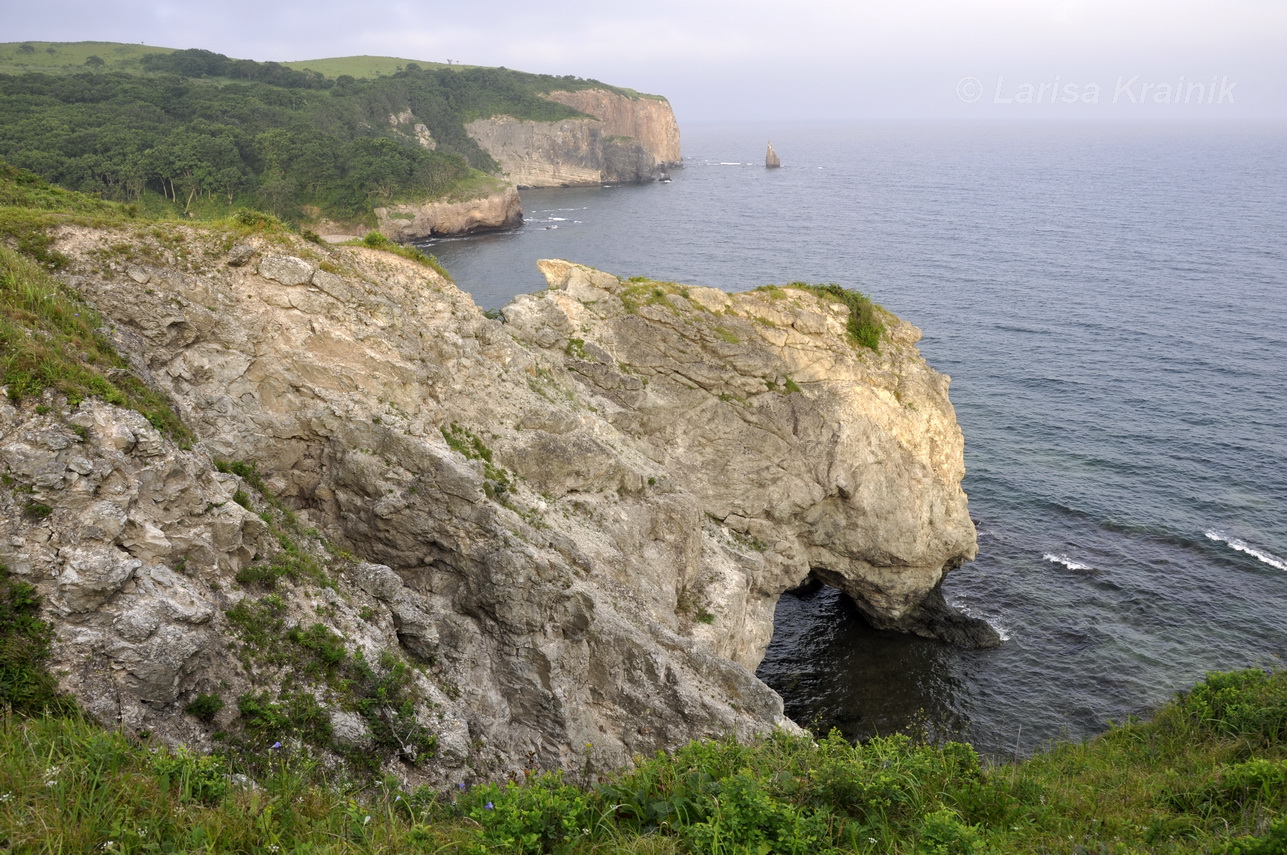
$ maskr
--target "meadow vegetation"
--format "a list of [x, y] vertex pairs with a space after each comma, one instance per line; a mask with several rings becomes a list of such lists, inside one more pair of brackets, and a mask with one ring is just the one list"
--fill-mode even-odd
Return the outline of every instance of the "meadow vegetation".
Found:
[[1256, 671], [1214, 674], [1145, 721], [1130, 721], [1087, 743], [1058, 745], [1024, 762], [983, 763], [966, 744], [928, 745], [901, 734], [853, 745], [834, 734], [818, 739], [779, 734], [754, 742], [703, 740], [637, 762], [632, 770], [605, 774], [594, 768], [591, 744], [580, 767], [563, 774], [532, 770], [503, 783], [480, 783], [443, 792], [403, 789], [394, 779], [327, 770], [301, 748], [284, 748], [273, 741], [294, 715], [324, 721], [317, 709], [291, 711], [258, 696], [242, 697], [239, 712], [258, 739], [251, 753], [194, 754], [98, 727], [64, 708], [61, 715], [11, 711], [0, 717], [0, 849], [35, 853], [79, 851], [156, 852], [488, 853], [894, 853], [898, 855], [982, 855], [988, 853], [1220, 853], [1224, 855], [1266, 855], [1287, 851], [1287, 677]]
[[[577, 767], [561, 773], [530, 770], [505, 782], [478, 782], [445, 792], [404, 788], [375, 764], [324, 765], [310, 749], [334, 747], [326, 711], [309, 691], [246, 693], [236, 700], [241, 736], [210, 755], [156, 744], [88, 722], [46, 669], [52, 633], [33, 588], [0, 568], [0, 850], [22, 852], [609, 853], [894, 853], [898, 855], [984, 855], [988, 853], [1203, 853], [1269, 855], [1287, 850], [1287, 674], [1254, 670], [1213, 674], [1144, 720], [1130, 720], [1085, 743], [1055, 745], [1027, 760], [983, 762], [967, 743], [928, 744], [901, 733], [852, 745], [835, 733], [818, 738], [777, 733], [757, 741], [699, 740], [615, 772], [596, 769], [592, 743]], [[342, 639], [321, 625], [285, 627], [280, 598], [244, 600], [234, 619], [258, 658], [276, 659], [300, 673], [342, 688], [384, 752], [411, 752], [418, 763], [433, 763], [434, 741], [410, 713], [405, 664], [388, 655], [374, 666], [346, 650]], [[222, 698], [202, 694], [185, 711], [207, 722], [224, 708]]]

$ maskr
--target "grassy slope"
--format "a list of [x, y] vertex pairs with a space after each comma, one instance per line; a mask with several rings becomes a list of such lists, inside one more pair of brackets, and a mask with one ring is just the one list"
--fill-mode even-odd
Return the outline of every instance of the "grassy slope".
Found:
[[0, 382], [13, 402], [39, 396], [48, 388], [65, 396], [72, 405], [91, 395], [141, 412], [152, 424], [180, 442], [188, 442], [189, 434], [165, 400], [128, 371], [126, 361], [117, 354], [101, 330], [102, 322], [95, 311], [51, 275], [66, 260], [50, 248], [46, 230], [60, 223], [101, 224], [129, 222], [132, 214], [126, 207], [57, 188], [0, 161]]
[[[85, 62], [90, 56], [97, 56], [104, 61], [103, 70], [135, 72], [139, 70], [139, 59], [145, 55], [155, 53], [172, 53], [174, 49], [168, 48], [109, 42], [88, 41], [84, 42], [48, 42], [30, 41], [0, 43], [0, 73], [19, 73], [31, 71], [64, 71], [83, 70]], [[21, 50], [22, 44], [30, 44], [34, 49], [33, 53]]]

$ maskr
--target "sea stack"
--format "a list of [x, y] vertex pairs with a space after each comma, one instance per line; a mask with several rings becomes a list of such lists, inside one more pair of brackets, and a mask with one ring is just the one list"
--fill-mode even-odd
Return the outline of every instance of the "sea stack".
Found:
[[780, 158], [773, 148], [773, 147], [770, 141], [768, 144], [765, 162], [766, 168], [777, 168], [781, 166]]

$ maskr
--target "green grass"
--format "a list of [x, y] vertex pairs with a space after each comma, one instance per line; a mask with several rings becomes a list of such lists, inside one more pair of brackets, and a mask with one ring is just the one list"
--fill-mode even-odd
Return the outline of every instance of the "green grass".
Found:
[[[0, 72], [50, 71], [55, 72], [84, 71], [90, 56], [96, 56], [104, 61], [102, 70], [138, 72], [139, 60], [143, 55], [172, 53], [174, 49], [122, 43], [90, 41], [80, 42], [55, 42], [29, 41], [0, 43]], [[24, 45], [30, 46], [30, 50], [24, 49]]]
[[453, 422], [440, 428], [441, 433], [449, 447], [468, 459], [482, 461], [486, 478], [495, 483], [494, 489], [498, 489], [502, 492], [509, 487], [510, 481], [509, 473], [495, 462], [492, 450], [487, 446], [479, 436], [467, 428]]
[[128, 371], [128, 364], [113, 348], [102, 331], [101, 317], [75, 294], [52, 278], [38, 263], [0, 243], [0, 385], [6, 386], [9, 399], [16, 402], [38, 397], [49, 388], [65, 396], [73, 408], [87, 397], [97, 397], [109, 403], [137, 410], [162, 432], [184, 444], [191, 441], [190, 433], [164, 399]]
[[66, 714], [75, 710], [75, 702], [60, 693], [47, 667], [53, 635], [53, 628], [40, 617], [40, 600], [34, 587], [12, 576], [4, 565], [0, 563], [0, 709], [29, 714]]
[[[792, 282], [787, 287], [806, 291], [830, 302], [842, 304], [849, 309], [849, 318], [847, 322], [847, 333], [853, 344], [879, 351], [880, 339], [885, 330], [881, 315], [882, 309], [863, 293], [851, 290], [834, 283], [820, 284], [812, 284], [801, 282]], [[777, 296], [770, 291], [771, 299]]]
[[393, 57], [362, 55], [356, 56], [323, 58], [285, 62], [281, 64], [299, 71], [312, 70], [330, 78], [336, 78], [345, 75], [360, 79], [391, 75], [413, 64], [426, 69], [449, 68], [463, 70], [474, 66]]
[[65, 266], [66, 260], [53, 247], [47, 231], [60, 222], [118, 224], [131, 221], [133, 209], [51, 186], [28, 172], [0, 163], [0, 382], [14, 403], [38, 397], [50, 389], [65, 396], [72, 407], [91, 396], [141, 412], [154, 426], [183, 445], [191, 441], [191, 435], [163, 397], [143, 384], [128, 368], [128, 363], [117, 353], [103, 332], [103, 319], [74, 292], [54, 279], [50, 271]]
[[[570, 853], [880, 853], [884, 855], [1023, 855], [1034, 853], [1216, 853], [1222, 855], [1266, 855], [1287, 851], [1287, 732], [1287, 675], [1248, 671], [1214, 675], [1157, 712], [1150, 721], [1132, 721], [1082, 745], [1063, 744], [1022, 763], [988, 766], [965, 744], [926, 745], [900, 734], [853, 746], [834, 734], [818, 741], [781, 734], [747, 744], [729, 739], [695, 741], [670, 754], [638, 759], [633, 770], [611, 773], [597, 768], [593, 743], [564, 775], [531, 772], [503, 784], [487, 784], [442, 793], [326, 774], [306, 753], [270, 747], [248, 761], [233, 754], [205, 756], [140, 744], [76, 718], [33, 718], [12, 714], [0, 718], [0, 850], [42, 853], [77, 851]], [[269, 733], [298, 718], [326, 729], [310, 700], [290, 693], [280, 699], [249, 695], [238, 701], [243, 716]], [[237, 783], [238, 772], [254, 772], [256, 787]]]

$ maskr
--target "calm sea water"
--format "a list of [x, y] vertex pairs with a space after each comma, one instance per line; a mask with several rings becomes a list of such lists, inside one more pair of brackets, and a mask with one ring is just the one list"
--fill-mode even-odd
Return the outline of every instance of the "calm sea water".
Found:
[[[1287, 127], [980, 126], [928, 124], [891, 126], [699, 126], [684, 128], [685, 167], [667, 184], [525, 192], [526, 226], [513, 233], [434, 243], [429, 247], [485, 309], [544, 286], [533, 262], [558, 256], [612, 271], [736, 290], [792, 280], [833, 281], [862, 290], [926, 332], [920, 348], [932, 365], [953, 377], [951, 393], [966, 438], [967, 492], [980, 535], [980, 558], [949, 577], [948, 600], [992, 622], [1008, 640], [996, 651], [969, 651], [871, 630], [832, 589], [783, 598], [761, 676], [782, 693], [796, 721], [858, 737], [911, 726], [968, 739], [990, 754], [1026, 753], [1057, 737], [1082, 737], [1151, 707], [1211, 670], [1281, 665], [1287, 646]], [[769, 139], [784, 159], [782, 170], [764, 170], [762, 158]]]

